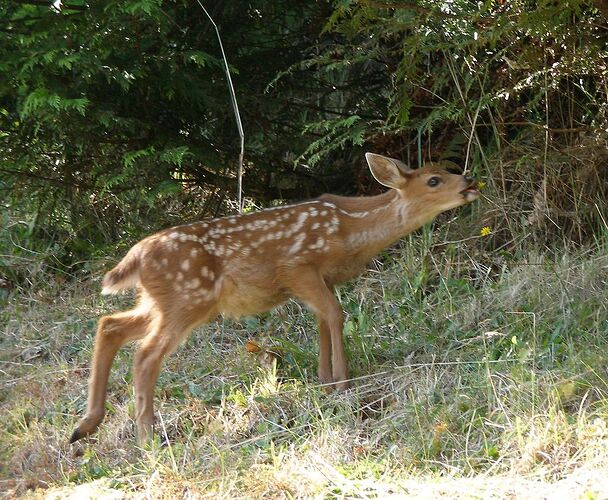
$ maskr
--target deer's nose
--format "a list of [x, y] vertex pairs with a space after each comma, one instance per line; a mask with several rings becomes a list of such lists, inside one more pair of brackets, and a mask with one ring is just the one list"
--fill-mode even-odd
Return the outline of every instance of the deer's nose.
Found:
[[471, 182], [475, 181], [475, 178], [473, 176], [469, 175], [465, 175], [464, 179], [469, 182]]

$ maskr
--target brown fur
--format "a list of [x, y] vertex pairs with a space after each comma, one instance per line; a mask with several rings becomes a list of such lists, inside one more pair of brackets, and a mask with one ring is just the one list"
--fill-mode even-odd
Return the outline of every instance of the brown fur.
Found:
[[[133, 375], [136, 397], [136, 421], [140, 441], [149, 438], [153, 423], [153, 392], [163, 359], [198, 325], [211, 321], [219, 314], [237, 317], [266, 311], [291, 297], [300, 300], [315, 313], [319, 328], [319, 379], [342, 390], [348, 386], [347, 364], [342, 338], [343, 312], [332, 291], [333, 286], [359, 274], [369, 260], [382, 250], [444, 211], [470, 202], [478, 196], [472, 179], [449, 173], [433, 165], [410, 172], [401, 162], [368, 153], [367, 158], [374, 178], [392, 189], [378, 196], [365, 198], [324, 195], [316, 200], [239, 216], [227, 217], [163, 230], [137, 243], [119, 264], [104, 277], [104, 293], [113, 293], [136, 284], [141, 292], [136, 309], [101, 318], [98, 326], [90, 380], [87, 412], [72, 435], [72, 442], [95, 431], [103, 419], [107, 382], [111, 365], [118, 349], [128, 341], [142, 340], [134, 359]], [[437, 187], [428, 186], [430, 177], [438, 177], [441, 181]]]

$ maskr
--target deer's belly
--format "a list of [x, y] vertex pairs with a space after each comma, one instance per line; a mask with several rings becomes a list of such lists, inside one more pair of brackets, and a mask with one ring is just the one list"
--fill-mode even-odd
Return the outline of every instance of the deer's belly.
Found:
[[340, 265], [325, 272], [323, 274], [324, 279], [328, 286], [340, 284], [353, 278], [361, 274], [365, 269], [366, 262], [354, 260], [352, 263]]
[[226, 279], [221, 290], [218, 302], [218, 310], [222, 315], [237, 318], [244, 316], [258, 314], [269, 310], [285, 301], [287, 297], [284, 293], [271, 287], [265, 287], [261, 284]]

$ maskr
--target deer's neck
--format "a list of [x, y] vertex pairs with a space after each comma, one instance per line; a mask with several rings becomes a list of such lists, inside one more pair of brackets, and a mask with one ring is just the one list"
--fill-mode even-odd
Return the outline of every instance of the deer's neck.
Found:
[[[348, 254], [353, 255], [358, 255], [364, 258], [371, 258], [407, 234], [418, 228], [426, 222], [416, 215], [415, 204], [405, 199], [394, 189], [378, 196], [352, 199], [353, 203], [348, 206], [338, 207], [340, 211], [342, 222], [348, 229], [345, 233], [344, 243]], [[359, 207], [355, 208], [357, 200]]]

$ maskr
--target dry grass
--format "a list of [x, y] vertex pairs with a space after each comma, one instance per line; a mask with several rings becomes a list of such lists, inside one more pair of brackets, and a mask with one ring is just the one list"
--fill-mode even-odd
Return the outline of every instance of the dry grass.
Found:
[[536, 133], [530, 133], [512, 142], [505, 141], [502, 154], [494, 156], [488, 161], [487, 169], [491, 172], [488, 178], [491, 202], [482, 219], [482, 224], [493, 228], [495, 249], [505, 249], [511, 252], [529, 248], [531, 243], [551, 249], [557, 242], [560, 248], [568, 249], [573, 246], [592, 242], [608, 230], [606, 209], [604, 201], [608, 195], [607, 138], [603, 133], [573, 137], [553, 137], [547, 138]]
[[[236, 323], [221, 320], [196, 333], [167, 363], [157, 389], [157, 440], [145, 451], [134, 444], [133, 409], [129, 367], [132, 348], [120, 353], [110, 383], [107, 417], [97, 437], [72, 447], [66, 443], [83, 405], [96, 317], [130, 302], [130, 297], [103, 299], [92, 292], [97, 284], [41, 290], [33, 294], [13, 294], [0, 312], [2, 343], [0, 394], [0, 489], [6, 497], [95, 498], [207, 498], [384, 497], [518, 498], [575, 497], [600, 498], [608, 488], [608, 380], [603, 354], [608, 346], [607, 254], [599, 251], [554, 259], [533, 255], [497, 275], [470, 275], [473, 256], [464, 248], [426, 260], [417, 243], [403, 248], [407, 258], [386, 263], [381, 279], [373, 272], [339, 293], [347, 313], [346, 336], [356, 388], [346, 393], [326, 395], [315, 382], [315, 336], [312, 318], [292, 303], [267, 316]], [[256, 355], [247, 352], [245, 342], [253, 336], [261, 346], [279, 346], [283, 358], [278, 367], [259, 364]]]

